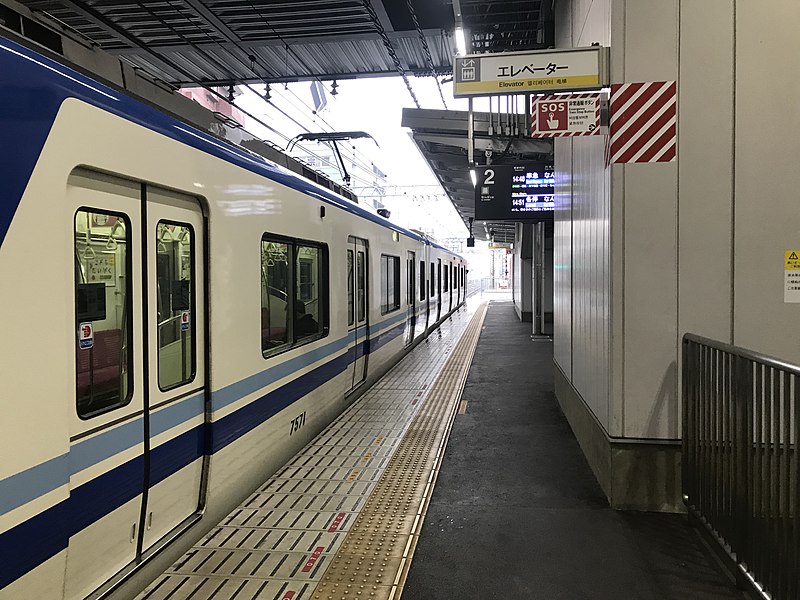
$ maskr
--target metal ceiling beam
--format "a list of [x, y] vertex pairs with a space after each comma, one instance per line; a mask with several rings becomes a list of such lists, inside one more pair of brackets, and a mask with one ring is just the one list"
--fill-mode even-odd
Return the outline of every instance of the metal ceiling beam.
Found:
[[[512, 138], [510, 147], [507, 138], [493, 137], [477, 137], [473, 139], [475, 150], [481, 151], [490, 150], [494, 152], [503, 151], [509, 146], [509, 153], [522, 154], [548, 154], [552, 152], [553, 146], [549, 141], [526, 138]], [[414, 138], [424, 142], [435, 143], [467, 149], [469, 141], [464, 137], [456, 135], [449, 135], [432, 132], [419, 133], [415, 131]], [[464, 155], [465, 161], [468, 156]]]
[[[249, 49], [270, 48], [282, 48], [285, 43], [276, 37], [268, 39], [253, 39], [241, 40], [241, 45]], [[337, 42], [381, 41], [380, 35], [373, 32], [363, 33], [336, 35], [333, 41]], [[293, 46], [306, 45], [320, 45], [322, 41], [330, 42], [331, 40], [317, 36], [310, 37], [292, 38]], [[176, 52], [188, 51], [193, 47], [187, 44], [154, 45], [150, 44], [151, 48], [158, 49], [166, 49]], [[406, 39], [413, 40], [417, 37], [411, 32], [387, 32], [388, 37], [393, 40]], [[427, 38], [439, 40], [441, 36], [441, 30], [422, 30]], [[140, 53], [137, 49], [126, 48], [113, 51], [119, 54], [129, 54]], [[218, 45], [225, 47], [231, 46], [233, 42], [222, 42]], [[201, 47], [211, 44], [209, 42], [200, 42], [194, 46]], [[452, 63], [448, 55], [447, 67], [452, 68]]]
[[[226, 87], [230, 85], [274, 83], [291, 83], [303, 81], [309, 81], [318, 79], [322, 81], [384, 77], [397, 75], [395, 70], [385, 70], [366, 73], [358, 72], [294, 74], [289, 76], [263, 77], [242, 77], [234, 79], [203, 79], [200, 83], [195, 79], [176, 79], [170, 83], [179, 87], [195, 86], [199, 83], [213, 87]], [[412, 75], [422, 77], [427, 74], [428, 69], [413, 69], [406, 72]], [[137, 55], [142, 53], [131, 54], [131, 59]], [[117, 54], [114, 50], [111, 54]]]
[[228, 40], [237, 44], [242, 41], [234, 31], [233, 31], [202, 2], [198, 0], [181, 0], [186, 4], [205, 20], [208, 24], [215, 28], [218, 32], [227, 38]]
[[373, 3], [373, 9], [377, 16], [380, 23], [384, 29], [387, 34], [395, 31], [387, 12], [384, 4], [383, 0], [375, 0]]

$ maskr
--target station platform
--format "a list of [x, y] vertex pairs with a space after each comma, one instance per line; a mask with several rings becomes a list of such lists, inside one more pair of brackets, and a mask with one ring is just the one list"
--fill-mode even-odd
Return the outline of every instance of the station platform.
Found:
[[551, 343], [530, 341], [530, 325], [518, 322], [511, 302], [477, 302], [454, 313], [435, 334], [417, 347], [292, 460], [137, 597], [145, 600], [210, 599], [330, 600], [369, 599], [489, 599], [493, 598], [598, 599], [743, 598], [683, 515], [614, 512], [608, 506], [553, 395]]

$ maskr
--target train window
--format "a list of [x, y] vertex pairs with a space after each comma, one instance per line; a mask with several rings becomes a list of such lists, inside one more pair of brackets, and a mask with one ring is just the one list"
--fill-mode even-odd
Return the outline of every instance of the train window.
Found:
[[408, 305], [414, 304], [415, 288], [416, 284], [415, 267], [416, 262], [415, 259], [415, 253], [408, 251], [407, 268], [407, 296], [406, 300]]
[[357, 251], [357, 299], [358, 321], [360, 322], [366, 320], [366, 259], [364, 251]]
[[132, 354], [130, 346], [131, 316], [131, 298], [129, 242], [130, 225], [127, 217], [120, 214], [84, 209], [76, 212], [74, 226], [74, 250], [76, 317], [76, 405], [78, 417], [86, 419], [128, 404], [132, 396]]
[[323, 330], [322, 307], [323, 298], [320, 293], [321, 287], [321, 265], [323, 261], [322, 249], [316, 246], [298, 245], [296, 262], [297, 284], [296, 291], [297, 295], [294, 305], [294, 329], [296, 340], [300, 340], [321, 334]]
[[194, 277], [194, 235], [190, 225], [160, 221], [156, 228], [156, 260], [158, 343], [158, 384], [162, 391], [186, 384], [194, 379], [196, 362], [195, 346], [192, 340], [194, 303], [193, 285]]
[[291, 280], [292, 276], [291, 269], [293, 263], [290, 259], [291, 251], [290, 244], [262, 239], [261, 250], [261, 329], [262, 351], [265, 355], [271, 354], [289, 346], [293, 338], [291, 329], [292, 321], [288, 318], [290, 306]]
[[273, 236], [265, 234], [262, 238], [261, 249], [261, 329], [262, 351], [265, 358], [286, 350], [297, 344], [326, 335], [328, 319], [328, 273], [327, 254], [325, 245]]
[[430, 264], [430, 296], [432, 297], [436, 294], [435, 283], [435, 265], [432, 261]]
[[348, 326], [353, 325], [354, 321], [354, 274], [353, 269], [354, 267], [353, 250], [347, 250], [347, 280], [348, 302]]
[[445, 265], [444, 273], [443, 290], [446, 293], [449, 289], [449, 270], [448, 265]]
[[420, 300], [426, 300], [426, 291], [427, 287], [426, 285], [425, 262], [420, 260], [420, 271], [419, 275], [420, 279]]
[[396, 256], [381, 255], [381, 314], [386, 314], [400, 308], [400, 257]]

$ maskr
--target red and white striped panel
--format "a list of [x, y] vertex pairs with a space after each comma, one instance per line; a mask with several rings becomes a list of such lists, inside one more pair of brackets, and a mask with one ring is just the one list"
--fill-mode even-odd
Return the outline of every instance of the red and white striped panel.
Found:
[[[589, 92], [587, 93], [574, 93], [554, 95], [539, 95], [531, 97], [531, 137], [536, 138], [548, 138], [570, 136], [580, 136], [597, 135], [601, 132], [600, 127], [600, 94], [596, 92]], [[572, 132], [566, 131], [551, 132], [543, 131], [539, 124], [539, 118], [544, 114], [537, 107], [537, 103], [558, 102], [570, 101], [574, 99], [592, 99], [596, 101], [595, 127], [593, 131]]]
[[612, 163], [633, 163], [670, 162], [675, 160], [677, 147], [676, 126], [677, 85], [675, 81], [661, 82], [631, 83], [612, 85], [610, 101], [610, 159]]

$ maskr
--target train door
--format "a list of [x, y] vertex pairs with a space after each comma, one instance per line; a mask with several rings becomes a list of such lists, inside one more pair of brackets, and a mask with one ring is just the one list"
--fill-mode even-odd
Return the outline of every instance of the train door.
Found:
[[448, 262], [445, 267], [448, 273], [449, 277], [448, 303], [448, 313], [452, 311], [453, 305], [453, 291], [456, 286], [456, 283], [454, 275], [454, 271], [451, 263]]
[[369, 283], [368, 270], [369, 262], [367, 241], [350, 236], [348, 240], [348, 305], [350, 313], [348, 317], [349, 327], [349, 334], [354, 345], [354, 358], [350, 368], [350, 389], [355, 389], [366, 379], [367, 371], [368, 354], [367, 350], [369, 342], [368, 323], [369, 308], [368, 303], [369, 293]]
[[413, 342], [416, 326], [416, 261], [415, 252], [408, 250], [407, 257], [407, 284], [406, 288], [407, 316], [406, 334], [405, 345], [408, 346]]
[[142, 348], [143, 344], [141, 305], [142, 294], [141, 261], [141, 184], [82, 169], [77, 169], [69, 176], [65, 198], [69, 205], [74, 235], [68, 260], [74, 265], [74, 341], [75, 370], [74, 401], [70, 409], [69, 494], [75, 508], [67, 552], [65, 598], [84, 598], [137, 557], [137, 544], [143, 491], [144, 431], [142, 412], [144, 404]]
[[205, 305], [204, 256], [205, 222], [201, 207], [193, 197], [148, 186], [146, 190], [146, 299], [144, 315], [147, 321], [146, 364], [147, 387], [145, 433], [147, 464], [145, 498], [140, 537], [143, 552], [197, 511], [200, 505], [204, 450], [205, 404], [207, 389], [205, 327]]
[[437, 297], [437, 310], [436, 319], [437, 323], [441, 318], [442, 298], [442, 263], [441, 259], [437, 259], [436, 285]]
[[460, 265], [456, 265], [455, 270], [456, 276], [458, 283], [458, 291], [457, 306], [460, 306], [462, 302], [464, 292], [463, 285], [463, 281], [461, 275], [461, 269]]
[[430, 265], [429, 278], [429, 309], [430, 315], [428, 323], [429, 328], [436, 321], [435, 315], [436, 309], [436, 302], [435, 279], [435, 263], [431, 261], [429, 264]]
[[459, 269], [457, 264], [453, 264], [452, 271], [452, 276], [455, 283], [455, 300], [454, 307], [457, 307], [460, 303], [460, 299], [461, 291], [459, 273]]

